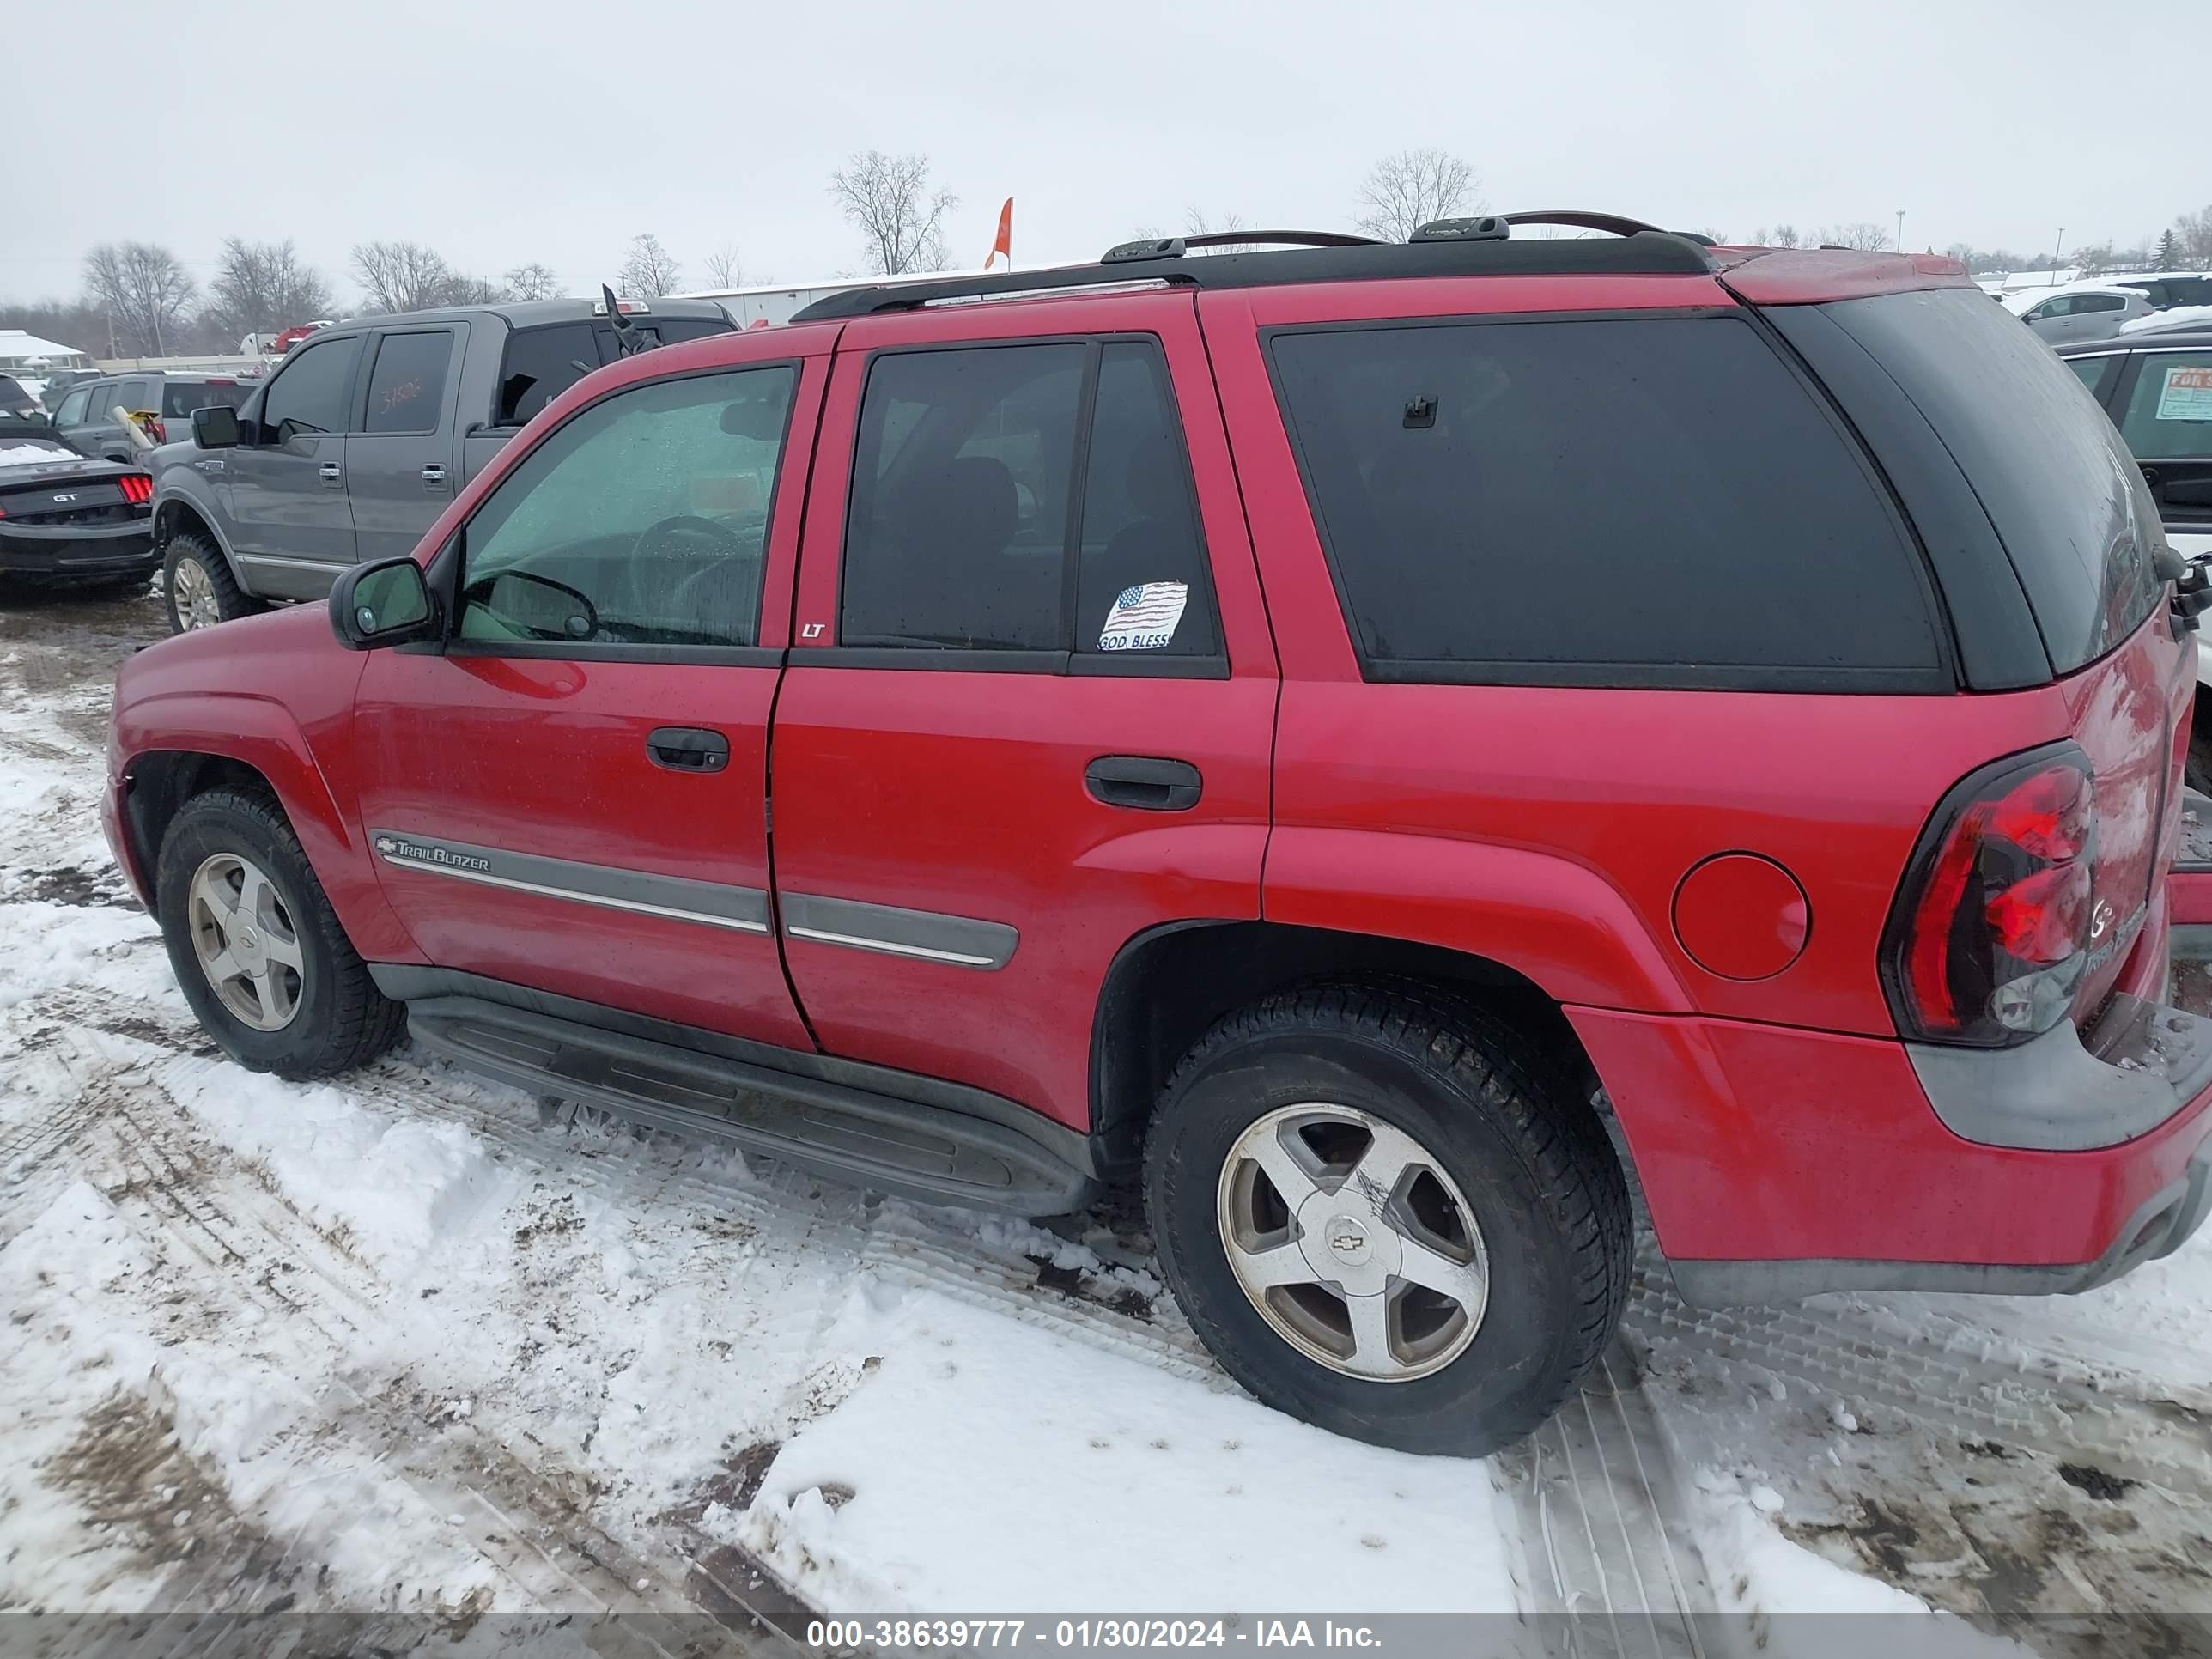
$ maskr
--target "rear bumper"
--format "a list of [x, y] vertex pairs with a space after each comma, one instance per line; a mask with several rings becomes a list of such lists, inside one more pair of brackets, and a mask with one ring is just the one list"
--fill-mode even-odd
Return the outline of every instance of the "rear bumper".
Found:
[[[1787, 1300], [1835, 1290], [1897, 1290], [2040, 1293], [2087, 1291], [2179, 1247], [2204, 1221], [2212, 1191], [2212, 1021], [2121, 997], [2112, 1012], [2044, 1077], [2005, 1069], [2006, 1055], [1990, 1055], [2008, 1081], [1959, 1083], [1940, 1065], [1932, 1073], [1940, 1108], [1913, 1050], [1902, 1042], [1714, 1020], [1568, 1010], [1610, 1094], [1659, 1238], [1685, 1299], [1706, 1304]], [[1960, 1133], [1963, 1127], [2041, 1139], [2042, 1145], [1996, 1144]]]
[[0, 522], [0, 570], [13, 574], [62, 576], [122, 574], [137, 569], [150, 571], [159, 562], [148, 520], [137, 520], [129, 524], [46, 526]]

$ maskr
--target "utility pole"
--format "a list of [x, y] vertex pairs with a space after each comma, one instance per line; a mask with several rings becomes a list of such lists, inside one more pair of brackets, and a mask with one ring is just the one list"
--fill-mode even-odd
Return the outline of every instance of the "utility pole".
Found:
[[2046, 286], [2055, 286], [2060, 252], [2063, 248], [2064, 228], [2061, 227], [2058, 231], [2057, 240], [2054, 247], [2053, 262]]
[[1902, 252], [1902, 228], [1905, 213], [1905, 210], [1896, 210], [1897, 231], [1896, 251]]

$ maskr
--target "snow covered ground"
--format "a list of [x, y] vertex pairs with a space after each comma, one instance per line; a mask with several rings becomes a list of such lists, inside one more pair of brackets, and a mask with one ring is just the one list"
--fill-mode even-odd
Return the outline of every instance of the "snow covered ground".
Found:
[[2073, 1650], [2059, 1615], [2212, 1611], [2212, 1345], [2204, 1336], [2212, 1238], [2101, 1293], [2054, 1304], [1896, 1295], [1699, 1316], [1647, 1274], [1621, 1341], [1585, 1395], [1530, 1445], [1484, 1464], [1416, 1459], [1337, 1440], [1252, 1403], [1206, 1358], [1152, 1270], [1139, 1218], [1108, 1210], [1047, 1229], [901, 1205], [536, 1102], [406, 1049], [338, 1084], [293, 1086], [228, 1066], [192, 1026], [151, 921], [124, 896], [94, 814], [107, 684], [116, 662], [158, 631], [155, 606], [14, 599], [0, 609], [0, 1611], [104, 1612], [347, 1611], [532, 1653], [593, 1645], [569, 1615], [616, 1613], [644, 1650], [678, 1651], [704, 1627], [750, 1649], [777, 1648], [811, 1613], [1489, 1612], [1483, 1650], [1644, 1655], [1835, 1650], [1826, 1613], [1911, 1613], [1881, 1644], [1902, 1651]]

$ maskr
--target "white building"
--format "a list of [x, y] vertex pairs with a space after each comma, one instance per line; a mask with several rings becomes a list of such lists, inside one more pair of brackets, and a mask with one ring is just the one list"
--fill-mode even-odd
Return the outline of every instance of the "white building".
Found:
[[0, 372], [19, 379], [27, 374], [38, 378], [61, 369], [93, 368], [93, 361], [87, 354], [68, 346], [41, 338], [20, 329], [0, 329]]

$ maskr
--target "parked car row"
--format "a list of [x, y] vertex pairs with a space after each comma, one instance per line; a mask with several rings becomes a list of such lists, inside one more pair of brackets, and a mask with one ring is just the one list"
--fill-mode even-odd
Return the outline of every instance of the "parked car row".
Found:
[[2002, 296], [2003, 303], [2050, 343], [2108, 339], [2118, 336], [2124, 327], [2172, 308], [2212, 304], [2212, 274], [2174, 272], [2149, 276], [2120, 276], [2100, 282], [2076, 282], [2050, 289], [2025, 289]]
[[91, 377], [68, 387], [50, 405], [52, 423], [56, 431], [84, 453], [122, 462], [136, 461], [140, 451], [126, 429], [126, 416], [142, 414], [150, 417], [143, 428], [156, 446], [185, 435], [194, 410], [220, 404], [236, 409], [251, 393], [253, 383], [232, 375], [143, 370], [118, 375]]

